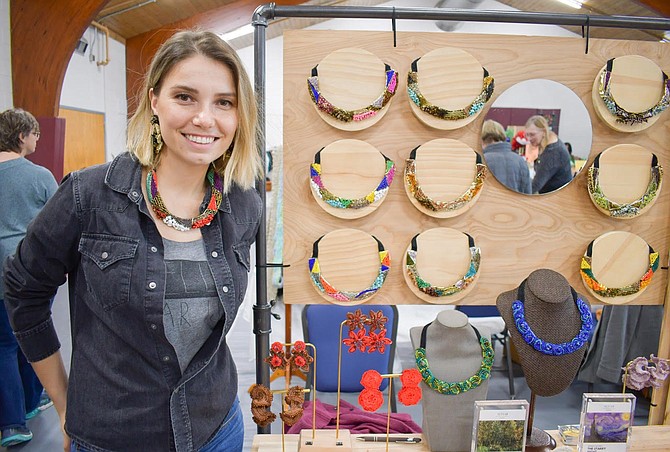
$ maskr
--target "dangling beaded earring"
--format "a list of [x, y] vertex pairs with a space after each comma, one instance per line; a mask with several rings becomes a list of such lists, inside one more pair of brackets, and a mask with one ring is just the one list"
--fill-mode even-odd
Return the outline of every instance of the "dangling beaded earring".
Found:
[[150, 120], [151, 126], [151, 135], [152, 147], [154, 155], [157, 155], [161, 150], [163, 146], [163, 141], [160, 128], [159, 119], [157, 115], [153, 115]]

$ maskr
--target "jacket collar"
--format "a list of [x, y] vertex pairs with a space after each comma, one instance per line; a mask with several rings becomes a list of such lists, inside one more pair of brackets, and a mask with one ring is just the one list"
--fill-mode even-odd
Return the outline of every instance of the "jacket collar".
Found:
[[[105, 184], [113, 190], [127, 195], [134, 203], [139, 204], [142, 197], [142, 167], [135, 157], [128, 152], [124, 152], [116, 157], [109, 165], [105, 178]], [[231, 208], [230, 201], [227, 193], [224, 192], [219, 210], [226, 213], [231, 213]]]

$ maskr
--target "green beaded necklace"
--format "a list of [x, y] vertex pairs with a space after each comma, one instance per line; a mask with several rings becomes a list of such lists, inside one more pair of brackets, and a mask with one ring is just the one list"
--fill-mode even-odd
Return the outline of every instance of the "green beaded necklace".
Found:
[[471, 325], [477, 336], [482, 352], [482, 360], [480, 368], [474, 375], [462, 381], [454, 382], [449, 382], [435, 377], [430, 369], [426, 354], [426, 340], [427, 328], [433, 323], [431, 322], [423, 327], [421, 334], [420, 347], [415, 350], [415, 355], [417, 367], [421, 374], [424, 382], [432, 389], [442, 394], [449, 395], [457, 395], [475, 388], [479, 386], [490, 377], [491, 368], [493, 364], [494, 356], [494, 352], [490, 342], [487, 338], [482, 337], [477, 329]]

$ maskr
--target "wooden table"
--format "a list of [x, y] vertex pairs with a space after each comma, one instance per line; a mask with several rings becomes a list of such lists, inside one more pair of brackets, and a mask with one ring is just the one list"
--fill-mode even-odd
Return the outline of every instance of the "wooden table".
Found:
[[[637, 452], [670, 452], [670, 425], [662, 425], [660, 426], [633, 426], [632, 441], [628, 451]], [[282, 443], [280, 433], [270, 435], [255, 435], [252, 446], [252, 452], [277, 451], [282, 451]], [[353, 451], [378, 451], [387, 449], [385, 443], [364, 442], [353, 440]], [[389, 443], [389, 450], [400, 450], [422, 452], [430, 452], [424, 441], [420, 443], [410, 445]], [[299, 435], [298, 434], [285, 435], [285, 451], [292, 452], [297, 452]], [[548, 431], [556, 440], [559, 446], [563, 445], [557, 431]], [[409, 436], [407, 435], [390, 435], [394, 436]], [[354, 438], [363, 435], [353, 435]], [[577, 450], [575, 445], [572, 450]]]
[[[278, 451], [282, 451], [282, 441], [281, 434], [261, 435], [255, 435], [252, 445], [252, 452]], [[359, 451], [386, 451], [386, 442], [365, 442], [356, 440], [356, 436], [384, 436], [377, 434], [375, 435], [352, 435], [352, 450]], [[430, 452], [424, 440], [417, 444], [407, 444], [389, 443], [388, 450], [398, 451], [402, 450], [420, 452]], [[297, 452], [298, 448], [299, 434], [286, 434], [284, 438], [285, 451], [290, 452]], [[401, 436], [405, 437], [410, 436], [423, 438], [421, 434], [393, 434], [389, 436]]]

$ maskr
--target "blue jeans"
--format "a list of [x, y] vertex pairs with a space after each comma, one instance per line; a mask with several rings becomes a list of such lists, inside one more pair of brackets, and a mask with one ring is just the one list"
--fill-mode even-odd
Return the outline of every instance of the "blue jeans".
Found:
[[240, 407], [239, 399], [237, 397], [217, 433], [198, 451], [201, 452], [242, 452], [244, 441], [244, 427], [242, 411]]
[[[244, 430], [243, 417], [238, 398], [236, 398], [229, 412], [218, 430], [214, 435], [198, 452], [243, 452]], [[88, 452], [88, 450], [80, 445], [76, 445], [73, 440], [71, 447], [70, 452]]]
[[25, 414], [35, 409], [39, 403], [43, 388], [32, 367], [25, 357], [19, 347], [10, 325], [4, 301], [0, 298], [0, 373], [2, 380], [0, 387], [0, 429], [25, 427], [26, 423]]

